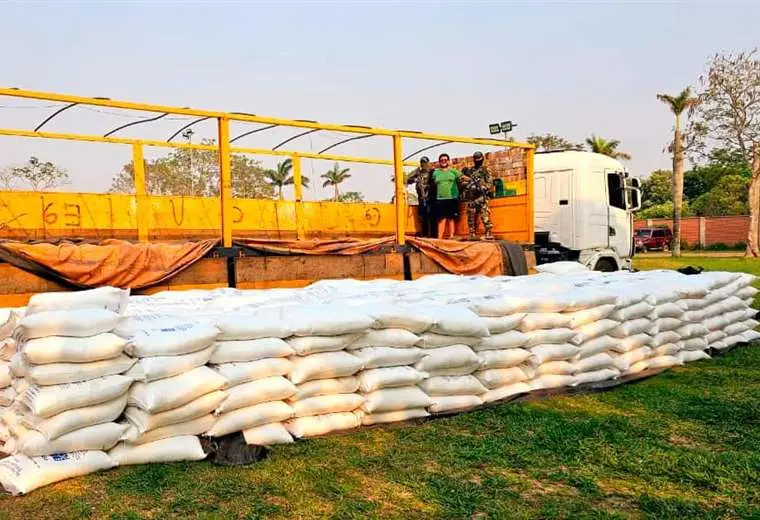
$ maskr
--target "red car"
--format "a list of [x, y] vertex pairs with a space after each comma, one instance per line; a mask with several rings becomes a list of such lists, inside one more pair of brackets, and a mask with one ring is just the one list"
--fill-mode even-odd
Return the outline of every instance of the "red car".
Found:
[[672, 231], [668, 228], [642, 228], [635, 231], [635, 246], [638, 251], [658, 250], [666, 251], [669, 249], [672, 239]]

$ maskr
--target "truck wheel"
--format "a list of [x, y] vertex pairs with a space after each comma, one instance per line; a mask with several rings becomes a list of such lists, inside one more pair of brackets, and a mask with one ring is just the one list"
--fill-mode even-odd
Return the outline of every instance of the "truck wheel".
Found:
[[617, 264], [612, 259], [608, 258], [601, 258], [596, 262], [594, 269], [595, 271], [606, 272], [614, 272], [618, 270]]

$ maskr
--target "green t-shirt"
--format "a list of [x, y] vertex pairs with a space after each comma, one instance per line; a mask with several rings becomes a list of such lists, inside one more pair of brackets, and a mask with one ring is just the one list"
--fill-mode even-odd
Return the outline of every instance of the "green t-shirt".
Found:
[[436, 185], [436, 198], [439, 200], [444, 200], [459, 199], [459, 190], [457, 181], [462, 174], [456, 169], [451, 167], [447, 169], [436, 169], [433, 174], [433, 179]]

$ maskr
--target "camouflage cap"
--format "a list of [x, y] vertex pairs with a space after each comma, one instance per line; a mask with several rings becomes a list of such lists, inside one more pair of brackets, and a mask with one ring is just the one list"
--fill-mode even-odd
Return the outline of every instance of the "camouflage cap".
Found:
[[430, 162], [430, 159], [426, 156], [424, 156], [420, 158], [420, 164], [426, 164]]
[[479, 160], [484, 158], [484, 156], [482, 152], [480, 151], [476, 151], [473, 155], [473, 159], [475, 160]]

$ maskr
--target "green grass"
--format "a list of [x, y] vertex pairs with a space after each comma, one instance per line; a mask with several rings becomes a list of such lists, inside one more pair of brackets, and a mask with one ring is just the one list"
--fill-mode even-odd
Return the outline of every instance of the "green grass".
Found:
[[[0, 497], [0, 518], [42, 519], [77, 518], [278, 518], [287, 519], [542, 518], [605, 519], [628, 518], [677, 519], [760, 518], [760, 348], [742, 348], [710, 361], [693, 363], [637, 383], [621, 386], [608, 392], [551, 398], [528, 403], [503, 405], [428, 422], [362, 430], [346, 435], [323, 438], [275, 448], [269, 459], [247, 467], [217, 467], [205, 462], [126, 467], [59, 483], [18, 498]], [[698, 259], [681, 262], [713, 268], [760, 272], [760, 266], [737, 259]], [[669, 258], [639, 261], [638, 268], [672, 267]]]

